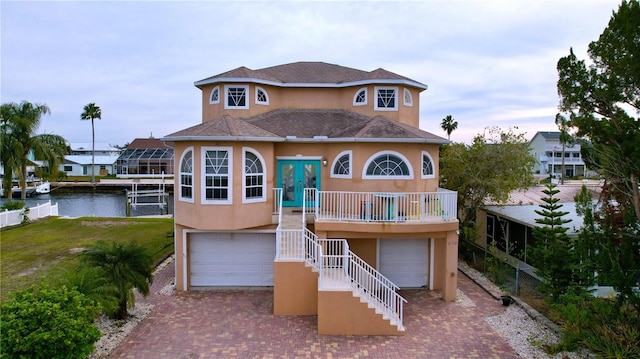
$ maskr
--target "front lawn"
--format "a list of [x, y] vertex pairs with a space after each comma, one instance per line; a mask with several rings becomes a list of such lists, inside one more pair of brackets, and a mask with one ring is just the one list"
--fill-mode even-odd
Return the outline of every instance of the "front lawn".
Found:
[[77, 253], [81, 252], [87, 245], [99, 240], [135, 241], [145, 247], [157, 262], [173, 251], [173, 218], [110, 218], [88, 217], [69, 219], [65, 218], [51, 217], [25, 225], [4, 229], [0, 233], [0, 303], [10, 298], [10, 293], [38, 283], [42, 280], [46, 281], [62, 272], [73, 270], [77, 262]]

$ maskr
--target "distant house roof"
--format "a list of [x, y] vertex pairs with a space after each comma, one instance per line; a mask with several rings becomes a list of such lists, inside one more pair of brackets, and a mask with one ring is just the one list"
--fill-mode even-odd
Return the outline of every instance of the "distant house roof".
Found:
[[[89, 155], [65, 155], [65, 164], [91, 165], [93, 156]], [[96, 155], [93, 163], [96, 165], [111, 165], [115, 164], [116, 160], [118, 159], [118, 155], [112, 156], [113, 155], [108, 156], [102, 155]]]
[[381, 84], [402, 84], [423, 90], [427, 90], [427, 85], [381, 68], [371, 71], [365, 71], [323, 62], [297, 62], [254, 70], [250, 69], [244, 66], [195, 82], [195, 87], [222, 82], [250, 82], [268, 84], [283, 87], [343, 87], [374, 83]]
[[227, 115], [177, 132], [167, 136], [162, 140], [169, 141], [179, 141], [200, 139], [205, 140], [265, 141], [273, 142], [292, 141], [306, 142], [319, 141], [342, 142], [347, 141], [380, 142], [434, 143], [438, 144], [449, 143], [446, 139], [430, 133], [382, 116], [371, 117], [344, 110], [304, 109], [279, 109], [248, 118], [238, 119]]
[[560, 133], [562, 132], [556, 131], [540, 131], [536, 133], [532, 139], [536, 137], [537, 135], [541, 135], [543, 137], [547, 140], [552, 141], [559, 141]]
[[171, 147], [167, 145], [160, 139], [156, 138], [135, 138], [125, 149], [138, 149], [159, 148], [163, 149]]

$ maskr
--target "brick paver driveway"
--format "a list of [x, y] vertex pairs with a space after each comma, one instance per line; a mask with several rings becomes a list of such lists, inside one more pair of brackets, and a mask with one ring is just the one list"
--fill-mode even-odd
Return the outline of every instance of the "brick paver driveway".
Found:
[[459, 271], [459, 287], [476, 305], [470, 307], [455, 303], [444, 303], [437, 292], [424, 290], [409, 290], [402, 293], [408, 301], [404, 315], [406, 335], [397, 337], [373, 336], [329, 336], [317, 334], [317, 318], [313, 316], [286, 317], [272, 315], [272, 290], [234, 290], [200, 291], [184, 294], [162, 295], [157, 292], [170, 282], [175, 271], [172, 264], [156, 275], [151, 295], [143, 300], [156, 305], [151, 312], [111, 354], [110, 358], [340, 358], [519, 358], [516, 352], [493, 330], [485, 322], [483, 318], [499, 314], [504, 310], [502, 305]]

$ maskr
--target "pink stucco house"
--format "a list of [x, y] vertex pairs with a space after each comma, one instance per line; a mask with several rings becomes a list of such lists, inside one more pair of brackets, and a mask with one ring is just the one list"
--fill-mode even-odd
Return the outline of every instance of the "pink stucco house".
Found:
[[274, 287], [274, 315], [318, 315], [318, 332], [323, 334], [400, 335], [404, 333], [401, 288], [420, 288], [440, 291], [444, 301], [455, 301], [457, 284], [458, 221], [456, 211], [457, 192], [438, 188], [439, 146], [448, 140], [419, 129], [420, 93], [428, 87], [419, 82], [383, 69], [366, 71], [320, 62], [298, 62], [255, 70], [241, 67], [195, 82], [202, 95], [202, 122], [162, 138], [175, 150], [175, 215], [176, 287], [181, 291], [203, 288], [234, 287]]

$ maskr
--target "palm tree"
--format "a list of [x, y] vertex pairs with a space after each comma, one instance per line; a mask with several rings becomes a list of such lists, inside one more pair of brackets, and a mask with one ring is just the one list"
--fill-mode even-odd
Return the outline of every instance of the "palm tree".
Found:
[[58, 164], [64, 162], [64, 157], [67, 152], [66, 140], [60, 136], [52, 134], [34, 134], [39, 127], [43, 115], [51, 112], [45, 104], [34, 104], [24, 101], [19, 104], [13, 103], [2, 104], [0, 111], [0, 148], [1, 152], [0, 159], [4, 168], [3, 188], [5, 197], [10, 196], [11, 182], [15, 173], [20, 181], [22, 201], [26, 200], [26, 189], [27, 167], [36, 164], [29, 158], [33, 155], [33, 160], [42, 160], [53, 171], [57, 170]]
[[450, 140], [450, 136], [453, 131], [457, 129], [458, 123], [451, 115], [448, 115], [442, 120], [441, 124], [441, 128], [447, 133], [448, 137], [449, 141]]
[[92, 130], [92, 156], [91, 179], [91, 183], [95, 183], [95, 136], [94, 119], [101, 119], [101, 111], [100, 107], [95, 105], [95, 103], [90, 103], [85, 105], [83, 111], [81, 115], [81, 120], [91, 120]]
[[127, 243], [98, 241], [81, 254], [81, 266], [89, 268], [97, 268], [115, 289], [118, 305], [117, 310], [111, 314], [114, 319], [125, 319], [128, 314], [127, 309], [129, 303], [134, 304], [135, 300], [133, 289], [137, 289], [144, 297], [150, 293], [150, 287], [153, 281], [152, 265], [153, 261], [152, 256], [148, 254], [146, 248], [134, 242]]

